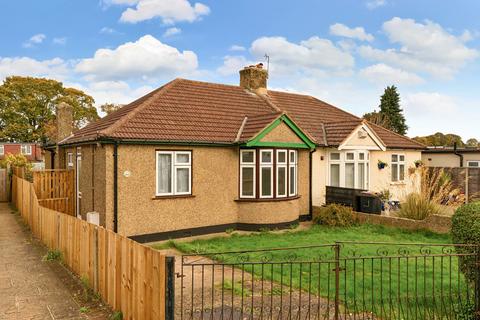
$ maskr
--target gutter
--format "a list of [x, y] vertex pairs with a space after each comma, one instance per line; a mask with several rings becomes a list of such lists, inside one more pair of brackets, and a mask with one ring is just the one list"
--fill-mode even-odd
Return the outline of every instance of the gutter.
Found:
[[119, 142], [115, 141], [113, 146], [114, 150], [113, 155], [113, 190], [113, 207], [114, 205], [113, 212], [113, 230], [116, 234], [118, 231], [118, 143]]
[[463, 154], [459, 153], [457, 147], [457, 142], [455, 142], [454, 145], [454, 155], [458, 156], [459, 157], [460, 165], [461, 169], [464, 165], [464, 158]]

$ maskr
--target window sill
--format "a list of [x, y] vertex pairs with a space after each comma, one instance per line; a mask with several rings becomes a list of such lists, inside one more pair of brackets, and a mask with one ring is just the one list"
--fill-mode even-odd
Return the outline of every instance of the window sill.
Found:
[[295, 200], [301, 198], [301, 196], [289, 196], [291, 197], [277, 198], [240, 198], [234, 200], [237, 202], [271, 202], [288, 201]]
[[390, 182], [390, 185], [395, 186], [402, 186], [406, 185], [406, 182], [404, 181], [399, 181], [395, 182]]
[[189, 194], [187, 195], [173, 195], [157, 196], [153, 196], [152, 199], [153, 200], [172, 199], [181, 198], [194, 198], [195, 196], [196, 195]]

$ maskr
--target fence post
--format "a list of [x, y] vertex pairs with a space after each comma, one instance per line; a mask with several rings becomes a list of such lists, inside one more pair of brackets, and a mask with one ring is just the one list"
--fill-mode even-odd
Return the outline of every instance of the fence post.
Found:
[[335, 320], [339, 320], [339, 316], [340, 298], [339, 294], [340, 282], [340, 243], [336, 242], [334, 246], [335, 255], [334, 260], [335, 258], [335, 303], [334, 318]]
[[175, 257], [171, 256], [165, 258], [166, 267], [165, 268], [165, 279], [166, 283], [165, 288], [165, 320], [174, 320], [174, 312], [175, 304], [174, 300], [175, 294], [174, 290], [175, 286], [174, 280], [175, 278]]

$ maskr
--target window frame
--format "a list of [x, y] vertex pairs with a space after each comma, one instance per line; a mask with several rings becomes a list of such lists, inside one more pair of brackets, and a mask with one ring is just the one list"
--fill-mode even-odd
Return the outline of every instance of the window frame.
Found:
[[[467, 163], [467, 167], [470, 168], [480, 168], [480, 160], [468, 160]], [[470, 163], [477, 163], [477, 166], [471, 166]]]
[[[22, 144], [21, 147], [21, 154], [26, 155], [32, 155], [32, 145], [26, 144]], [[24, 151], [24, 147], [26, 148], [25, 153]], [[29, 151], [29, 152], [26, 151], [30, 150]]]
[[4, 144], [0, 144], [0, 156], [4, 156], [5, 154], [5, 146]]
[[[390, 160], [391, 170], [390, 181], [393, 183], [404, 183], [406, 179], [405, 180], [406, 174], [405, 176], [406, 162], [406, 158], [405, 154], [401, 153], [392, 153], [391, 156]], [[393, 176], [394, 168], [393, 170], [394, 164], [398, 165], [397, 166], [396, 172], [397, 176], [397, 180], [393, 180]], [[401, 175], [400, 174], [401, 172], [400, 167], [403, 166], [403, 179], [400, 179]], [[392, 157], [397, 156], [397, 161], [394, 161]], [[403, 160], [400, 160], [401, 157], [403, 157]]]
[[[288, 187], [289, 179], [288, 164], [289, 150], [283, 149], [277, 149], [275, 152], [276, 159], [275, 168], [275, 176], [276, 198], [285, 198], [289, 196], [289, 185]], [[279, 169], [281, 169], [282, 167], [285, 171], [284, 192], [284, 194], [280, 194], [279, 191], [280, 190], [279, 185]], [[280, 152], [285, 154], [285, 160], [284, 162], [280, 162], [278, 161]]]
[[[193, 154], [192, 150], [155, 150], [155, 182], [156, 180], [155, 189], [155, 196], [160, 198], [163, 197], [168, 197], [183, 196], [192, 195], [192, 188], [193, 172], [192, 168], [193, 160]], [[171, 192], [160, 193], [158, 187], [159, 189], [159, 173], [158, 169], [159, 161], [159, 154], [171, 155], [171, 182]], [[182, 192], [177, 191], [177, 169], [188, 169], [188, 191]], [[188, 162], [177, 162], [177, 156], [182, 154], [188, 154], [189, 157]]]
[[[244, 150], [240, 150], [240, 184], [239, 182], [240, 194], [241, 198], [256, 198], [256, 165], [257, 161], [256, 160], [256, 156], [257, 154], [255, 149], [242, 149]], [[253, 168], [253, 195], [243, 195], [243, 168]], [[243, 159], [243, 153], [253, 153], [253, 162], [244, 162]]]
[[67, 152], [66, 160], [67, 170], [68, 168], [72, 168], [74, 167], [73, 156], [73, 152]]
[[[291, 197], [296, 196], [298, 193], [298, 154], [297, 150], [289, 150], [288, 153], [288, 184], [288, 195]], [[291, 186], [291, 169], [295, 170], [294, 171], [294, 178], [295, 178], [293, 182], [293, 191], [292, 193]], [[293, 162], [291, 157], [292, 153], [294, 155]]]
[[[274, 150], [272, 149], [260, 149], [259, 156], [259, 197], [263, 199], [267, 199], [274, 198], [274, 166], [275, 168]], [[263, 192], [263, 169], [266, 168], [270, 169], [270, 192], [268, 195], [264, 195]], [[271, 155], [271, 161], [269, 162], [264, 162], [261, 156], [265, 153], [270, 153]]]
[[[354, 184], [353, 188], [360, 190], [368, 190], [370, 185], [370, 154], [369, 150], [357, 149], [359, 150], [333, 150], [329, 151], [327, 155], [328, 163], [328, 170], [326, 185], [328, 186], [332, 186], [332, 165], [339, 165], [339, 185], [334, 187], [347, 188], [351, 188], [346, 186], [346, 164], [354, 164]], [[363, 185], [360, 185], [359, 172], [359, 164], [364, 164], [363, 179], [364, 177]], [[338, 159], [333, 159], [332, 154], [339, 154]], [[347, 154], [353, 154], [353, 159], [347, 159]], [[363, 159], [360, 159], [360, 154], [363, 154]]]

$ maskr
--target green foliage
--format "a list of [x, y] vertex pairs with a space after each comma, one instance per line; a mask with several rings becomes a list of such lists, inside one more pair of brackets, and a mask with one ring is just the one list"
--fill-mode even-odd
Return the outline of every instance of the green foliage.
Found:
[[[451, 228], [452, 239], [454, 243], [474, 245], [480, 245], [480, 202], [474, 202], [472, 203], [466, 204], [458, 208], [452, 217], [452, 230]], [[476, 256], [467, 256], [465, 257], [461, 257], [461, 269], [467, 278], [471, 281], [475, 280], [476, 272], [475, 264]], [[475, 253], [480, 254], [477, 247], [457, 247], [456, 249], [459, 254], [470, 254]]]
[[381, 96], [380, 107], [379, 105], [380, 110], [379, 112], [384, 115], [388, 119], [389, 125], [389, 129], [397, 133], [402, 135], [406, 134], [408, 127], [405, 118], [403, 114], [403, 110], [400, 106], [400, 97], [395, 86], [392, 85], [386, 88], [383, 95]]
[[90, 311], [88, 307], [84, 306], [79, 309], [80, 313], [88, 313]]
[[453, 147], [456, 142], [458, 147], [464, 147], [465, 145], [460, 136], [453, 134], [446, 134], [439, 132], [428, 136], [418, 136], [413, 138], [414, 140], [419, 142], [427, 146], [440, 146]]
[[392, 195], [389, 189], [384, 189], [379, 192], [378, 197], [384, 202], [389, 202], [392, 197]]
[[108, 103], [106, 103], [100, 106], [100, 110], [108, 115], [109, 114], [114, 112], [120, 109], [120, 108], [124, 106], [120, 104]]
[[63, 259], [63, 255], [61, 251], [57, 250], [49, 250], [46, 255], [41, 259], [44, 261], [57, 261], [61, 262]]
[[74, 126], [79, 128], [91, 121], [98, 119], [97, 111], [94, 105], [94, 99], [90, 96], [79, 90], [71, 88], [65, 88], [62, 83], [53, 80], [38, 78], [13, 76], [6, 78], [0, 88], [0, 139], [8, 141], [37, 142], [42, 142], [46, 141], [53, 136], [55, 129], [55, 109], [58, 104], [62, 102], [70, 104], [73, 108], [73, 112]]
[[400, 217], [417, 220], [423, 220], [429, 216], [441, 213], [441, 210], [439, 206], [429, 199], [417, 193], [411, 193], [406, 197], [405, 201], [401, 203], [400, 210], [398, 214]]
[[123, 320], [123, 313], [120, 311], [115, 311], [109, 318], [109, 320]]
[[355, 225], [358, 221], [355, 213], [352, 208], [345, 206], [337, 204], [331, 204], [324, 207], [320, 208], [319, 212], [315, 216], [313, 221], [315, 224], [333, 226], [342, 227], [346, 227]]
[[456, 305], [456, 314], [455, 319], [458, 320], [475, 320], [475, 305], [474, 303], [469, 301], [465, 301], [460, 303]]
[[32, 175], [31, 174], [33, 167], [31, 163], [28, 160], [23, 154], [10, 154], [10, 153], [6, 155], [4, 159], [0, 161], [0, 168], [17, 167], [25, 168], [25, 173], [27, 178]]
[[371, 123], [381, 126], [385, 128], [390, 128], [390, 122], [388, 117], [384, 114], [380, 112], [375, 111], [368, 113], [363, 114], [363, 118]]
[[478, 147], [476, 148], [480, 147], [480, 143], [477, 139], [473, 138], [466, 140], [466, 146], [471, 147]]

